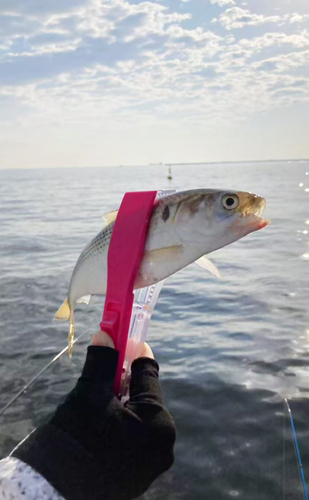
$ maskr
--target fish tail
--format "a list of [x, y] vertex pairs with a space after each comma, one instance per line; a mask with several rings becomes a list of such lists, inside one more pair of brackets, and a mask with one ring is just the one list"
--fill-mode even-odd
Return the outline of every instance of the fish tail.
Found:
[[74, 335], [75, 331], [74, 322], [74, 317], [73, 310], [71, 310], [70, 313], [70, 322], [69, 326], [68, 343], [68, 354], [71, 359], [72, 356], [73, 349], [74, 343]]
[[68, 320], [71, 316], [71, 310], [68, 298], [67, 298], [56, 312], [55, 318], [59, 320]]
[[74, 323], [74, 313], [73, 308], [70, 307], [70, 304], [68, 298], [67, 298], [60, 307], [57, 312], [55, 316], [56, 319], [61, 320], [70, 320], [69, 328], [68, 341], [68, 354], [71, 359], [72, 355], [72, 354], [74, 342], [74, 330], [75, 332]]

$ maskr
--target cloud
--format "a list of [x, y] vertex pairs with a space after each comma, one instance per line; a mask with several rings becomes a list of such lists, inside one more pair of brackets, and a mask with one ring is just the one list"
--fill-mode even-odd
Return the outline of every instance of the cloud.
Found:
[[309, 20], [309, 14], [303, 14], [303, 15], [296, 13], [294, 13], [289, 17], [289, 21], [292, 25], [294, 23], [298, 23], [305, 22]]
[[234, 47], [242, 51], [246, 51], [247, 55], [250, 55], [250, 57], [259, 57], [259, 54], [268, 49], [272, 48], [277, 51], [281, 48], [285, 46], [289, 49], [290, 48], [300, 48], [298, 49], [309, 47], [309, 33], [306, 29], [301, 32], [296, 34], [288, 34], [281, 32], [273, 32], [265, 33], [258, 37], [248, 38], [244, 38], [240, 39], [238, 43]]
[[255, 69], [262, 70], [268, 70], [270, 66], [272, 69], [276, 69], [277, 73], [283, 73], [287, 74], [290, 79], [292, 75], [298, 74], [296, 75], [300, 76], [303, 72], [305, 77], [306, 73], [307, 74], [309, 62], [309, 50], [305, 50], [297, 52], [291, 52], [287, 54], [281, 54], [277, 56], [267, 59], [252, 63], [252, 67]]
[[235, 6], [224, 11], [219, 17], [212, 20], [213, 24], [217, 22], [223, 26], [227, 30], [239, 29], [248, 26], [254, 26], [267, 24], [271, 23], [281, 26], [287, 23], [292, 24], [309, 21], [309, 15], [303, 15], [296, 13], [292, 14], [288, 13], [280, 15], [275, 15], [269, 16], [251, 12], [247, 9], [245, 9]]
[[41, 17], [47, 14], [54, 13], [66, 12], [79, 6], [84, 4], [86, 0], [43, 0], [26, 0], [28, 1], [20, 0], [0, 0], [0, 12], [4, 13], [8, 12], [19, 15], [29, 15]]
[[228, 9], [223, 13], [219, 17], [218, 21], [225, 29], [229, 30], [242, 28], [247, 25], [251, 25], [251, 26], [268, 23], [280, 23], [282, 20], [280, 16], [266, 16], [254, 13], [252, 13], [248, 10], [237, 7], [233, 7]]
[[221, 7], [228, 5], [235, 5], [235, 1], [233, 0], [210, 0], [211, 4], [217, 4]]
[[[309, 46], [309, 35], [306, 29], [298, 30], [301, 14], [264, 15], [234, 6], [222, 12], [217, 23], [211, 24], [211, 18], [199, 19], [194, 12], [196, 5], [190, 2], [181, 5], [181, 11], [153, 1], [131, 3], [125, 0], [62, 2], [23, 2], [13, 1], [2, 22], [0, 45], [0, 95], [5, 99], [7, 111], [3, 119], [8, 120], [9, 100], [20, 105], [25, 124], [32, 120], [41, 126], [48, 124], [86, 124], [92, 128], [102, 121], [112, 128], [135, 124], [152, 124], [157, 121], [167, 123], [201, 123], [210, 126], [238, 122], [252, 113], [271, 110], [278, 106], [306, 99], [307, 86], [303, 84], [305, 68], [308, 63], [306, 52]], [[230, 30], [258, 25], [265, 30], [269, 23], [274, 32], [262, 32], [261, 36], [231, 34]], [[232, 0], [210, 0], [220, 7], [233, 4]]]

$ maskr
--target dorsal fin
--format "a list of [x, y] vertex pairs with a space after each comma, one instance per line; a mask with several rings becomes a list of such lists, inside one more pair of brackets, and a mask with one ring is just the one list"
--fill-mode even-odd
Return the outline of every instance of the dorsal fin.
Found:
[[108, 225], [114, 222], [115, 222], [116, 219], [118, 214], [118, 210], [114, 210], [114, 211], [109, 212], [103, 216], [103, 218], [106, 223], [106, 225]]

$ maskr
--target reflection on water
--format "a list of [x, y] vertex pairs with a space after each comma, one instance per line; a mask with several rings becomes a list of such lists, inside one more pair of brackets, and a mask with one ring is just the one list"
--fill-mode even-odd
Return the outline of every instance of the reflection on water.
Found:
[[[266, 217], [273, 219], [271, 226], [213, 254], [211, 258], [222, 274], [222, 280], [217, 280], [193, 264], [167, 280], [162, 291], [152, 320], [148, 338], [159, 362], [166, 403], [176, 420], [178, 431], [175, 466], [159, 479], [144, 496], [143, 500], [171, 499], [186, 500], [237, 498], [267, 500], [297, 498], [300, 485], [291, 436], [284, 434], [285, 411], [282, 398], [297, 399], [298, 405], [291, 404], [305, 468], [309, 459], [308, 421], [307, 416], [309, 343], [308, 298], [309, 292], [308, 255], [308, 196], [304, 189], [308, 163], [274, 163], [264, 164], [174, 166], [172, 181], [166, 180], [166, 167], [61, 170], [17, 171], [0, 171], [0, 214], [2, 233], [0, 244], [1, 287], [0, 292], [0, 359], [1, 407], [40, 369], [66, 345], [67, 324], [53, 322], [53, 316], [66, 295], [72, 267], [85, 244], [102, 228], [102, 214], [117, 208], [125, 191], [164, 188], [187, 189], [202, 187], [247, 190], [263, 195], [267, 199]], [[54, 408], [73, 385], [81, 370], [89, 337], [76, 346], [72, 361], [64, 357], [42, 376], [30, 392], [20, 398], [0, 420], [0, 447], [3, 456]], [[80, 307], [76, 313], [76, 334], [80, 334], [92, 325], [95, 332], [101, 318], [102, 306], [100, 302]], [[286, 494], [292, 484], [294, 497]]]

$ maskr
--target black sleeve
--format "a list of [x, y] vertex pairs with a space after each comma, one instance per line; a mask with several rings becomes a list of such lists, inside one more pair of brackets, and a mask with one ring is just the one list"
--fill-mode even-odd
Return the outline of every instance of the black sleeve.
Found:
[[136, 498], [146, 491], [153, 480], [173, 464], [173, 447], [175, 439], [175, 427], [171, 416], [164, 407], [158, 376], [159, 367], [155, 361], [148, 358], [141, 358], [132, 363], [132, 373], [130, 399], [124, 407], [113, 394], [113, 382], [117, 366], [118, 352], [107, 347], [90, 346], [82, 375], [77, 384], [64, 403], [59, 406], [47, 425], [38, 428], [14, 451], [13, 455], [31, 466], [46, 478], [66, 500], [130, 500]]
[[173, 449], [176, 437], [176, 431], [174, 422], [171, 416], [163, 404], [163, 395], [159, 380], [159, 368], [158, 364], [155, 360], [148, 358], [138, 358], [132, 365], [132, 370], [130, 388], [130, 400], [125, 406], [141, 419], [143, 426], [143, 441], [140, 445], [139, 456], [139, 467], [144, 478], [148, 477], [149, 485], [161, 473], [170, 468], [174, 461], [174, 454]]

